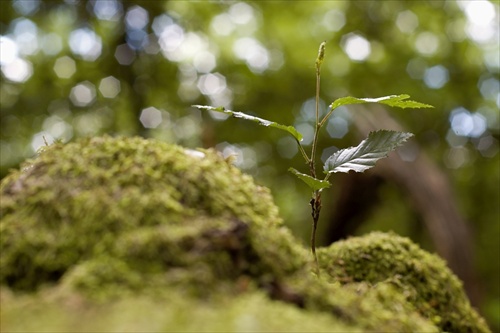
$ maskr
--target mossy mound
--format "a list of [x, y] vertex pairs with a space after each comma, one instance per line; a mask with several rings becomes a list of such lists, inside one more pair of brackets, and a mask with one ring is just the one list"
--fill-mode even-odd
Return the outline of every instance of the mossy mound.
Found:
[[[354, 238], [319, 251], [322, 273], [320, 279], [312, 273], [311, 257], [283, 225], [268, 189], [255, 185], [252, 179], [229, 164], [212, 150], [191, 151], [174, 145], [138, 138], [99, 137], [47, 147], [34, 159], [25, 163], [21, 169], [13, 172], [1, 182], [0, 223], [0, 284], [14, 296], [10, 300], [0, 297], [1, 305], [20, 304], [18, 309], [31, 309], [18, 302], [20, 293], [27, 292], [32, 302], [48, 302], [43, 290], [53, 290], [63, 298], [49, 301], [47, 309], [61, 310], [59, 305], [79, 295], [110, 309], [96, 312], [96, 323], [108, 314], [114, 315], [113, 304], [118, 299], [133, 305], [138, 296], [170, 313], [183, 309], [195, 309], [189, 323], [175, 320], [165, 325], [180, 330], [198, 327], [208, 313], [219, 321], [228, 318], [220, 327], [231, 331], [231, 320], [239, 320], [247, 315], [258, 317], [259, 330], [290, 330], [292, 321], [271, 319], [291, 316], [300, 311], [303, 315], [305, 328], [317, 331], [356, 331], [439, 332], [436, 324], [456, 332], [483, 331], [480, 320], [470, 308], [459, 283], [454, 279], [447, 302], [459, 301], [455, 307], [441, 305], [433, 284], [441, 285], [443, 278], [453, 277], [441, 261], [434, 267], [435, 258], [394, 235], [373, 234], [361, 239]], [[421, 261], [421, 274], [432, 289], [400, 287], [415, 274], [412, 270], [386, 269], [383, 278], [380, 264], [348, 266], [360, 261], [360, 253], [374, 260], [387, 260], [387, 250], [378, 251], [378, 244], [386, 236], [395, 249], [389, 267], [399, 267], [409, 260], [403, 252]], [[36, 319], [36, 308], [31, 315], [23, 310], [22, 317]], [[63, 324], [45, 329], [72, 330]], [[246, 309], [242, 300], [247, 300], [254, 308]], [[473, 320], [471, 325], [460, 324], [467, 319]], [[14, 310], [7, 318], [15, 318], [18, 313]], [[260, 308], [267, 315], [255, 316]], [[216, 331], [220, 326], [202, 326]], [[2, 318], [6, 318], [5, 307], [1, 307]]]
[[291, 304], [272, 300], [263, 292], [248, 292], [235, 296], [221, 294], [216, 297], [211, 298], [209, 302], [188, 296], [175, 288], [167, 288], [168, 297], [151, 297], [140, 294], [130, 295], [108, 302], [96, 304], [73, 294], [61, 295], [58, 290], [50, 289], [40, 291], [35, 295], [19, 295], [3, 290], [4, 297], [0, 301], [1, 309], [0, 331], [5, 332], [177, 332], [340, 332], [338, 333], [366, 331], [358, 325], [350, 325], [326, 312], [305, 311]]
[[322, 272], [331, 281], [349, 285], [358, 282], [367, 282], [373, 285], [386, 284], [391, 285], [412, 304], [422, 316], [431, 320], [444, 332], [490, 332], [484, 321], [470, 305], [461, 283], [440, 258], [423, 250], [407, 238], [388, 233], [375, 232], [363, 237], [357, 237], [335, 243], [329, 247], [320, 249], [318, 255]]
[[[57, 282], [63, 277], [80, 285], [92, 288], [92, 280], [83, 282], [84, 275], [96, 279], [94, 274], [81, 274], [86, 270], [99, 270], [104, 282], [115, 283], [114, 279], [125, 279], [126, 274], [107, 274], [96, 267], [108, 267], [107, 271], [132, 271], [155, 278], [155, 283], [198, 281], [231, 280], [240, 275], [260, 277], [286, 275], [306, 265], [306, 252], [294, 244], [291, 234], [283, 226], [268, 189], [255, 185], [252, 179], [229, 164], [213, 150], [192, 151], [164, 143], [137, 138], [98, 137], [67, 144], [58, 144], [45, 148], [37, 158], [24, 164], [21, 170], [13, 173], [3, 180], [1, 186], [2, 199], [0, 204], [1, 234], [0, 282], [16, 289], [32, 290], [45, 283]], [[141, 279], [137, 277], [121, 281], [135, 288]], [[200, 284], [189, 284], [197, 288], [196, 292], [207, 292]]]

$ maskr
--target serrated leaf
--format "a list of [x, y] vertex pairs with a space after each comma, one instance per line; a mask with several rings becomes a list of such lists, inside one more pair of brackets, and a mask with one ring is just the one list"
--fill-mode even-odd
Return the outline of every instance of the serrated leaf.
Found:
[[298, 177], [300, 179], [305, 183], [314, 191], [315, 191], [330, 187], [331, 184], [327, 181], [317, 179], [306, 174], [302, 173], [291, 167], [288, 170]]
[[257, 117], [246, 114], [242, 112], [233, 111], [226, 109], [223, 107], [216, 107], [197, 105], [192, 106], [202, 110], [207, 110], [225, 113], [237, 118], [253, 121], [258, 123], [263, 126], [277, 128], [285, 131], [292, 135], [298, 142], [302, 141], [302, 135], [292, 126], [288, 126], [267, 120]]
[[376, 103], [384, 104], [395, 107], [406, 108], [433, 108], [433, 106], [411, 100], [406, 100], [411, 97], [405, 93], [401, 95], [393, 95], [377, 98], [365, 98], [347, 97], [343, 97], [336, 100], [329, 106], [332, 110], [340, 106], [345, 105], [353, 104]]
[[369, 133], [368, 138], [364, 140], [357, 146], [339, 150], [328, 158], [325, 163], [324, 168], [325, 173], [347, 172], [351, 171], [362, 172], [373, 167], [377, 161], [387, 156], [389, 152], [401, 145], [414, 134], [409, 133], [385, 130], [380, 130]]

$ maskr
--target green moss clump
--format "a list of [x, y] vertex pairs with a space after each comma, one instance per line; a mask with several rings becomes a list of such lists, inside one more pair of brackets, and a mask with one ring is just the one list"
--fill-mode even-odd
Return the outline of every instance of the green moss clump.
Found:
[[[101, 257], [111, 257], [124, 262], [114, 262], [118, 272], [125, 270], [137, 271], [144, 276], [160, 276], [166, 271], [176, 271], [171, 276], [182, 276], [184, 280], [195, 279], [209, 281], [229, 279], [242, 274], [259, 277], [267, 274], [283, 276], [304, 266], [307, 260], [305, 251], [294, 244], [291, 234], [284, 228], [268, 189], [255, 185], [252, 179], [229, 164], [213, 150], [190, 151], [174, 145], [137, 138], [96, 137], [67, 144], [58, 144], [45, 148], [38, 157], [24, 164], [21, 170], [13, 172], [1, 182], [0, 225], [1, 239], [0, 282], [15, 289], [34, 290], [41, 284], [57, 282], [71, 269], [72, 275], [65, 281], [73, 281], [80, 286], [92, 286], [96, 277], [88, 273], [89, 281], [85, 282], [81, 273], [102, 262]], [[209, 289], [200, 287], [193, 291], [206, 293]], [[169, 282], [165, 279], [154, 279], [156, 284]], [[114, 281], [110, 276], [105, 276], [104, 281]], [[82, 263], [86, 269], [75, 268]], [[198, 271], [192, 269], [195, 262], [198, 267]], [[122, 280], [126, 285], [132, 281]]]
[[423, 250], [406, 238], [391, 234], [375, 232], [366, 236], [353, 238], [335, 243], [329, 247], [318, 250], [318, 255], [322, 272], [331, 281], [340, 282], [347, 285], [358, 282], [367, 282], [375, 286], [382, 284], [387, 284], [391, 285], [412, 304], [422, 316], [431, 320], [444, 332], [490, 332], [484, 321], [471, 306], [465, 294], [461, 283], [440, 258]]

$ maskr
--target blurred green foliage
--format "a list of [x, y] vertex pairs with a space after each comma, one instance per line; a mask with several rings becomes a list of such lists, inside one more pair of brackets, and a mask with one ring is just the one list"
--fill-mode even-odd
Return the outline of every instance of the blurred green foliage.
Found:
[[[59, 1], [16, 0], [0, 2], [1, 66], [0, 121], [1, 177], [47, 142], [104, 134], [141, 135], [193, 147], [215, 147], [225, 155], [236, 154], [236, 165], [272, 189], [283, 216], [292, 230], [305, 239], [309, 231], [308, 190], [286, 171], [290, 165], [303, 165], [292, 138], [240, 120], [225, 122], [217, 114], [202, 113], [189, 106], [195, 104], [222, 106], [298, 127], [307, 142], [311, 131], [315, 79], [314, 62], [319, 42], [327, 42], [322, 78], [322, 96], [325, 105], [342, 96], [373, 97], [404, 93], [419, 101], [433, 105], [435, 109], [398, 111], [394, 115], [407, 131], [414, 133], [422, 149], [450, 175], [462, 212], [470, 224], [476, 243], [477, 268], [487, 293], [481, 309], [490, 320], [493, 330], [500, 330], [500, 266], [499, 262], [500, 208], [499, 118], [500, 94], [499, 7], [497, 2], [483, 1], [322, 1], [191, 2], [187, 1], [94, 1], [72, 0]], [[395, 222], [413, 219], [402, 198], [389, 189], [386, 200], [363, 230], [393, 228], [412, 236], [410, 229]], [[349, 109], [340, 107], [322, 134], [320, 152], [356, 144]]]

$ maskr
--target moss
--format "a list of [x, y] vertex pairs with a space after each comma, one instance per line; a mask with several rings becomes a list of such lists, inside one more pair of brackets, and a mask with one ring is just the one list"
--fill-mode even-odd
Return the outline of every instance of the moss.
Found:
[[327, 313], [305, 311], [290, 304], [271, 300], [262, 292], [249, 292], [236, 297], [229, 295], [220, 295], [209, 302], [188, 296], [174, 288], [167, 288], [168, 297], [157, 298], [141, 295], [126, 296], [119, 299], [97, 304], [70, 294], [60, 294], [59, 290], [43, 289], [31, 296], [10, 295], [2, 301], [0, 311], [0, 331], [5, 332], [36, 332], [40, 331], [51, 332], [340, 332], [365, 332], [359, 326], [347, 324]]
[[318, 256], [323, 274], [327, 276], [330, 281], [338, 281], [347, 285], [361, 281], [369, 283], [374, 286], [382, 284], [391, 285], [412, 304], [422, 316], [431, 320], [444, 332], [490, 332], [484, 320], [472, 309], [462, 287], [461, 283], [440, 258], [423, 250], [406, 238], [391, 234], [375, 232], [366, 236], [353, 238], [336, 243], [327, 248], [319, 249]]
[[302, 299], [302, 305], [306, 310], [330, 313], [336, 317], [341, 318], [343, 322], [361, 327], [366, 331], [389, 332], [439, 332], [438, 328], [429, 320], [417, 312], [412, 304], [393, 286], [387, 283], [382, 283], [375, 285], [365, 282], [360, 282], [344, 284], [326, 279], [323, 275], [319, 278], [312, 279], [304, 275], [296, 274], [287, 279], [281, 289]]
[[[5, 178], [1, 183], [2, 201], [0, 205], [2, 242], [0, 281], [14, 288], [30, 290], [43, 283], [58, 281], [68, 269], [102, 254], [110, 255], [127, 260], [136, 268], [145, 269], [143, 263], [147, 262], [148, 269], [175, 266], [187, 266], [199, 257], [212, 258], [210, 270], [213, 276], [239, 274], [222, 266], [221, 261], [238, 260], [241, 273], [258, 275], [268, 271], [278, 275], [283, 275], [304, 265], [305, 255], [293, 242], [291, 235], [283, 226], [268, 190], [254, 184], [252, 179], [225, 162], [216, 152], [208, 150], [193, 153], [180, 147], [138, 138], [122, 138], [100, 137], [63, 145], [59, 144], [46, 148], [37, 158], [24, 164], [22, 169]], [[246, 247], [252, 251], [239, 251]], [[228, 259], [228, 251], [233, 257]]]
[[[0, 224], [0, 283], [17, 295], [27, 291], [33, 300], [45, 302], [45, 298], [36, 293], [50, 285], [67, 299], [79, 295], [92, 302], [91, 310], [105, 305], [108, 310], [93, 313], [98, 322], [108, 314], [114, 315], [113, 300], [122, 300], [131, 307], [137, 297], [143, 297], [171, 312], [194, 308], [193, 314], [184, 321], [168, 322], [168, 327], [177, 327], [181, 330], [205, 328], [203, 320], [210, 318], [221, 322], [221, 326], [205, 326], [209, 329], [235, 330], [231, 320], [240, 321], [247, 316], [258, 318], [258, 329], [288, 331], [293, 320], [283, 320], [293, 315], [302, 318], [304, 330], [359, 331], [437, 332], [437, 324], [444, 329], [465, 328], [475, 329], [480, 321], [468, 304], [458, 283], [441, 262], [435, 267], [423, 260], [435, 258], [394, 235], [371, 234], [364, 240], [353, 239], [319, 251], [323, 273], [321, 279], [312, 274], [310, 256], [283, 225], [268, 189], [255, 185], [251, 177], [243, 174], [211, 150], [190, 151], [174, 145], [137, 138], [114, 138], [106, 136], [50, 146], [1, 181]], [[435, 294], [444, 278], [451, 278], [450, 297], [444, 301]], [[402, 288], [417, 273], [431, 289]], [[409, 260], [403, 253], [405, 249], [415, 262], [414, 270], [397, 268]], [[380, 251], [366, 252], [363, 248], [382, 247]], [[439, 303], [460, 300], [455, 307]], [[473, 320], [469, 327], [458, 324], [467, 319]], [[182, 295], [186, 303], [180, 303], [174, 295]], [[373, 265], [363, 264], [368, 257]], [[386, 253], [393, 253], [389, 262]]]
[[94, 299], [103, 300], [126, 296], [131, 294], [135, 291], [140, 290], [143, 285], [142, 277], [140, 273], [131, 269], [124, 261], [106, 256], [101, 256], [80, 263], [69, 269], [63, 277], [61, 285], [61, 289], [69, 288], [70, 290], [83, 290], [88, 295], [92, 295]]

